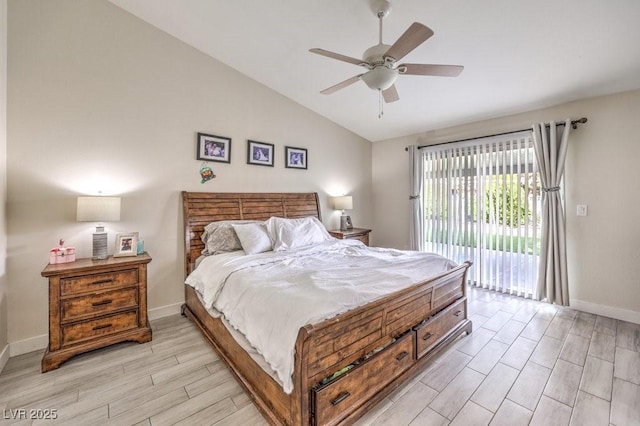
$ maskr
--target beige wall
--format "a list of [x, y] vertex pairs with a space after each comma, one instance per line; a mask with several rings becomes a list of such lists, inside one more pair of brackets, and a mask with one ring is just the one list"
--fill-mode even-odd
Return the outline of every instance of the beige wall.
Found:
[[[9, 4], [8, 209], [9, 342], [20, 341], [47, 333], [47, 283], [39, 274], [48, 261], [48, 251], [61, 238], [77, 248], [79, 257], [91, 256], [91, 224], [75, 222], [75, 196], [100, 190], [123, 196], [122, 221], [107, 224], [111, 247], [117, 231], [139, 231], [153, 260], [149, 267], [149, 309], [153, 309], [183, 302], [183, 241], [179, 191], [319, 191], [324, 222], [329, 227], [339, 226], [339, 213], [329, 208], [328, 195], [353, 194], [355, 207], [351, 213], [356, 225], [371, 226], [371, 143], [291, 101], [149, 25], [105, 1], [47, 0], [10, 0]], [[231, 164], [209, 163], [218, 177], [204, 185], [199, 182], [200, 161], [195, 160], [196, 131], [232, 137]], [[275, 168], [246, 165], [246, 139], [275, 143]], [[308, 171], [284, 169], [284, 145], [308, 148]]]
[[[551, 108], [390, 140], [374, 143], [372, 164], [374, 223], [377, 244], [403, 248], [409, 248], [408, 155], [403, 148], [412, 144], [431, 144], [531, 127], [533, 122], [556, 120], [586, 116], [590, 121], [572, 133], [566, 166], [567, 225], [570, 296], [573, 305], [582, 309], [596, 311], [640, 322], [640, 223], [637, 218], [640, 207], [637, 186], [640, 181], [640, 169], [637, 165], [640, 154], [640, 121], [637, 114], [640, 109], [640, 90], [565, 104]], [[589, 209], [588, 217], [575, 217], [576, 204], [587, 204]]]
[[[6, 75], [7, 41], [7, 0], [0, 0], [0, 355], [7, 345], [8, 322], [7, 283], [6, 261], [7, 245], [6, 214], [6, 151], [6, 110], [7, 104], [6, 87], [7, 73]], [[2, 368], [2, 359], [0, 359], [0, 372]]]

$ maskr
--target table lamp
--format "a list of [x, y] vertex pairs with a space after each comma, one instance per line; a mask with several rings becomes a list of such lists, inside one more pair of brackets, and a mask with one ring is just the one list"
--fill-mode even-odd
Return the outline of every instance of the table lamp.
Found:
[[98, 222], [95, 233], [93, 233], [93, 259], [106, 259], [108, 256], [108, 235], [104, 230], [104, 226], [101, 222], [114, 221], [120, 221], [121, 197], [81, 196], [77, 198], [77, 221], [82, 222]]
[[353, 228], [350, 225], [350, 217], [345, 215], [345, 210], [349, 210], [353, 208], [353, 203], [352, 196], [342, 196], [333, 198], [334, 206], [334, 210], [342, 210], [342, 214], [340, 220], [340, 230], [347, 230]]

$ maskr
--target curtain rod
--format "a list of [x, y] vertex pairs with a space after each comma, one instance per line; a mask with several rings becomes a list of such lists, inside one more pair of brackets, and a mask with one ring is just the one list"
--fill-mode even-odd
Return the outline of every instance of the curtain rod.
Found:
[[[531, 128], [523, 129], [506, 132], [499, 133], [477, 137], [468, 138], [464, 139], [446, 142], [430, 145], [424, 145], [418, 146], [418, 149], [448, 144], [452, 143], [463, 142], [467, 141], [505, 135], [531, 130]], [[573, 129], [577, 129], [578, 124], [584, 124], [589, 120], [585, 117], [581, 118], [576, 120], [571, 120], [571, 125]], [[564, 126], [566, 123], [559, 123], [558, 126]], [[408, 151], [408, 147], [405, 147], [405, 151]], [[546, 124], [546, 127], [549, 127], [549, 124]]]

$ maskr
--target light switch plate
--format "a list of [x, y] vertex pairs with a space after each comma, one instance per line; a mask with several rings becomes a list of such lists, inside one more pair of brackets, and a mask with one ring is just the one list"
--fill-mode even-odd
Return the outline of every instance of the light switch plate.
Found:
[[587, 216], [588, 214], [588, 206], [586, 205], [577, 205], [576, 210], [576, 215], [579, 216]]

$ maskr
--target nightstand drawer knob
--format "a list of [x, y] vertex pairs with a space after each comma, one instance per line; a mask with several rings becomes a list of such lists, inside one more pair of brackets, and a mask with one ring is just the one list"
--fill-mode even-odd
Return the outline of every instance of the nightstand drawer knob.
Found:
[[111, 304], [114, 301], [110, 299], [106, 299], [101, 301], [92, 303], [92, 306], [96, 307], [99, 306]]
[[105, 324], [96, 326], [93, 327], [94, 332], [96, 330], [102, 329], [109, 328], [113, 325], [110, 323]]

